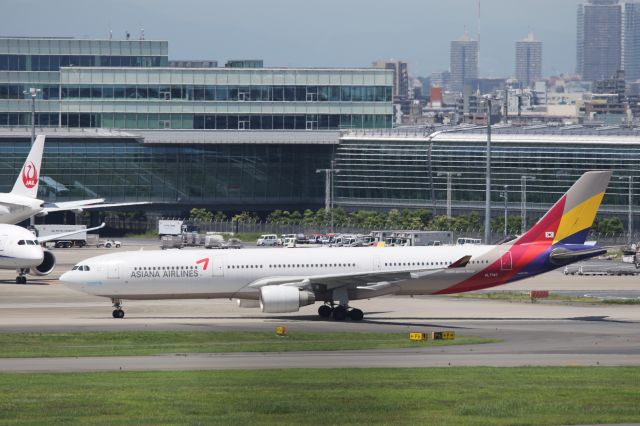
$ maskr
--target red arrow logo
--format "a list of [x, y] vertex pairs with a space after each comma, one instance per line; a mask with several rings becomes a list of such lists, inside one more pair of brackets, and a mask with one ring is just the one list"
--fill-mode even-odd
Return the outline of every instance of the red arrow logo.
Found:
[[197, 265], [203, 264], [203, 270], [207, 270], [209, 262], [209, 258], [205, 258], [197, 261], [196, 262]]

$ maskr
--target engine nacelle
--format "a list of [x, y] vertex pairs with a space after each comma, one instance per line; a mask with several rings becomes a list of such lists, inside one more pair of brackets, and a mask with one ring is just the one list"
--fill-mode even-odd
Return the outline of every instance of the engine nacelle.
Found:
[[54, 255], [48, 250], [43, 250], [44, 254], [42, 263], [35, 267], [31, 268], [29, 274], [37, 276], [44, 276], [50, 274], [54, 269], [56, 265], [56, 259]]
[[287, 313], [299, 311], [300, 307], [315, 303], [315, 297], [314, 293], [304, 290], [300, 291], [297, 287], [287, 286], [277, 286], [265, 286], [261, 288], [260, 306], [263, 313]]
[[259, 308], [260, 306], [260, 302], [259, 300], [247, 299], [237, 299], [237, 303], [238, 307], [243, 308]]

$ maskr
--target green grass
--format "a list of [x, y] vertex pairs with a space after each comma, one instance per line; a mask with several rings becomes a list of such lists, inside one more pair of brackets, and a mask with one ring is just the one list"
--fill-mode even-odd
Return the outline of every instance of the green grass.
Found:
[[159, 239], [159, 235], [157, 231], [148, 231], [145, 233], [133, 233], [125, 234], [125, 238], [146, 239]]
[[318, 351], [376, 349], [490, 343], [498, 340], [475, 337], [458, 337], [452, 341], [439, 341], [411, 342], [408, 338], [408, 333], [397, 334], [383, 333], [322, 333], [290, 331], [287, 337], [276, 336], [274, 332], [176, 332], [162, 331], [144, 332], [133, 331], [129, 332], [54, 333], [0, 333], [0, 357], [55, 357], [137, 355], [148, 355], [166, 353], [182, 353], [195, 352], [202, 353]]
[[[548, 300], [553, 301], [581, 303], [600, 304], [640, 305], [640, 299], [599, 298], [597, 297], [581, 297], [550, 293], [549, 298], [545, 299], [540, 299], [540, 301]], [[513, 301], [523, 301], [530, 302], [531, 299], [528, 292], [497, 291], [499, 292], [489, 292], [471, 293], [459, 294], [453, 297], [462, 298], [483, 299]]]
[[266, 235], [262, 233], [238, 233], [233, 235], [234, 238], [238, 238], [239, 239], [243, 242], [249, 242], [256, 243], [257, 239], [262, 235]]
[[449, 425], [534, 425], [628, 423], [640, 422], [640, 368], [575, 368], [464, 368], [406, 369], [275, 370], [168, 372], [137, 372], [38, 374], [0, 374], [0, 425], [86, 424], [97, 425], [157, 424], [294, 425], [304, 424], [377, 425], [417, 425], [426, 424]]

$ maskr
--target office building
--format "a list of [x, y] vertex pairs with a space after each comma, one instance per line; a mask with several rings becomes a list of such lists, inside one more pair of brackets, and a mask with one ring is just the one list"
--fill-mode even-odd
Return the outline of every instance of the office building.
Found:
[[378, 69], [387, 69], [393, 71], [394, 78], [394, 82], [393, 86], [394, 90], [394, 101], [399, 101], [409, 99], [409, 80], [408, 67], [407, 63], [403, 61], [390, 60], [386, 61], [382, 60], [373, 63], [371, 67]]
[[451, 42], [450, 51], [451, 90], [457, 92], [463, 92], [465, 86], [471, 80], [478, 79], [478, 42], [470, 37], [468, 33], [464, 33], [466, 34], [459, 40]]
[[593, 81], [612, 77], [622, 66], [622, 6], [618, 0], [591, 0], [587, 3], [579, 4], [577, 14], [577, 73], [582, 76], [584, 80]]
[[624, 4], [624, 68], [627, 81], [635, 81], [640, 80], [640, 3], [635, 2], [628, 2]]
[[529, 33], [528, 37], [523, 40], [516, 42], [516, 79], [525, 87], [531, 87], [534, 83], [542, 78], [542, 42], [535, 40], [533, 34]]

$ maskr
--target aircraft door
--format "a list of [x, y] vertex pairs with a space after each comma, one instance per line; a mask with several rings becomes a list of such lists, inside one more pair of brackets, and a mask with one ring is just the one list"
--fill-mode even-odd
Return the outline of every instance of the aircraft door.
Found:
[[511, 271], [512, 269], [512, 258], [511, 253], [512, 252], [508, 251], [502, 255], [501, 260], [501, 271]]
[[215, 258], [211, 260], [213, 260], [213, 264], [212, 273], [214, 277], [217, 276], [223, 276], [224, 274], [224, 262], [222, 258], [216, 259]]
[[3, 251], [4, 251], [6, 244], [7, 239], [7, 235], [0, 235], [0, 252]]
[[119, 279], [119, 265], [108, 265], [107, 276], [108, 279]]

